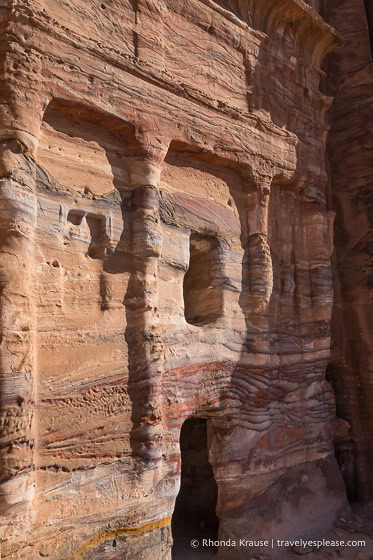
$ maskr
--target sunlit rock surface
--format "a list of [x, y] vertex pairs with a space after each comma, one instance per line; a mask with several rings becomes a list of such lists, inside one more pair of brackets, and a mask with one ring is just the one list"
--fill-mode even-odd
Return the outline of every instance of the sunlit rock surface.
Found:
[[[325, 160], [326, 113], [333, 99], [320, 92], [323, 58], [342, 43], [338, 35], [317, 13], [318, 3], [299, 0], [235, 1], [190, 0], [84, 1], [69, 0], [9, 0], [1, 7], [2, 53], [0, 254], [1, 402], [1, 555], [5, 560], [171, 559], [171, 518], [180, 485], [180, 429], [191, 415], [207, 419], [208, 454], [218, 488], [219, 539], [307, 538], [326, 531], [346, 502], [343, 480], [334, 455], [333, 439], [347, 440], [337, 419], [333, 391], [324, 377], [330, 356], [330, 328], [333, 300], [332, 255], [334, 213], [326, 198], [328, 179]], [[246, 558], [246, 549], [221, 549], [226, 558]]]

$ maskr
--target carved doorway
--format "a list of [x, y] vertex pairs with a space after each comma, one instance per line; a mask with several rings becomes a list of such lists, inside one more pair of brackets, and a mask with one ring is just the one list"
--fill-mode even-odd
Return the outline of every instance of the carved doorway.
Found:
[[[217, 550], [212, 546], [203, 546], [202, 539], [217, 540], [219, 520], [216, 514], [217, 497], [218, 491], [212, 468], [208, 460], [208, 446], [207, 419], [191, 418], [184, 422], [180, 435], [181, 465], [181, 484], [172, 520], [172, 531], [174, 540], [173, 555], [173, 560], [182, 560], [190, 558], [192, 553], [194, 558], [214, 558]], [[199, 540], [198, 550], [192, 549], [191, 540]]]

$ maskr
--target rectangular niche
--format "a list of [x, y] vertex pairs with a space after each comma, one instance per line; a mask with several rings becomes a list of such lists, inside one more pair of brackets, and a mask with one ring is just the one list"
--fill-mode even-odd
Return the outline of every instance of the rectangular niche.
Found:
[[243, 269], [244, 244], [247, 220], [243, 194], [243, 183], [238, 166], [230, 160], [223, 159], [213, 152], [205, 153], [196, 152], [195, 147], [174, 140], [171, 144], [163, 165], [161, 179], [161, 220], [182, 237], [183, 249], [178, 251], [169, 241], [165, 244], [164, 260], [175, 270], [169, 274], [179, 289], [174, 295], [174, 303], [183, 320], [190, 324], [200, 326], [213, 323], [218, 320], [230, 320], [241, 312], [238, 299], [245, 273]]
[[193, 325], [200, 326], [211, 323], [223, 316], [222, 264], [221, 259], [220, 243], [218, 239], [214, 237], [206, 237], [192, 232], [190, 239], [190, 253], [188, 271], [185, 273], [183, 285], [184, 307], [185, 318], [188, 323]]

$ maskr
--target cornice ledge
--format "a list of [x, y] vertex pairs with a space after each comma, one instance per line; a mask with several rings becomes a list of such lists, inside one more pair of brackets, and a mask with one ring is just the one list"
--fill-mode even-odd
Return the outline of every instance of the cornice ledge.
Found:
[[342, 46], [343, 40], [337, 31], [331, 26], [314, 10], [302, 0], [247, 0], [249, 5], [249, 9], [254, 27], [258, 28], [268, 34], [281, 25], [288, 22], [292, 22], [295, 24], [296, 36], [296, 47], [302, 57], [308, 62], [320, 68], [323, 60], [326, 55]]
[[265, 34], [257, 29], [253, 28], [251, 18], [248, 12], [243, 15], [242, 20], [238, 17], [232, 12], [222, 7], [213, 0], [197, 0], [223, 17], [227, 20], [239, 27], [244, 31], [249, 32], [260, 39], [264, 39]]
[[270, 35], [277, 28], [287, 22], [294, 22], [296, 29], [296, 46], [302, 58], [316, 67], [320, 67], [325, 56], [330, 52], [342, 46], [343, 42], [341, 37], [336, 30], [332, 27], [314, 10], [302, 0], [235, 0], [237, 4], [237, 11], [241, 14], [240, 18], [232, 12], [222, 7], [213, 0], [198, 0], [202, 3], [245, 31], [256, 32], [259, 36], [263, 33]]

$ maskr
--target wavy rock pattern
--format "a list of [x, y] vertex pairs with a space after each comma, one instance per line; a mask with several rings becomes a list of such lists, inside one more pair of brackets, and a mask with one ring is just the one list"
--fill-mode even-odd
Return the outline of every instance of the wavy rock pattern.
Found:
[[[237, 7], [210, 0], [139, 0], [135, 1], [8, 0], [0, 12], [2, 28], [1, 181], [1, 315], [1, 553], [3, 559], [170, 559], [172, 541], [169, 524], [180, 483], [180, 428], [189, 416], [206, 417], [211, 435], [209, 456], [217, 483], [220, 538], [295, 538], [326, 529], [345, 502], [345, 489], [332, 450], [336, 421], [333, 392], [324, 378], [330, 350], [330, 321], [333, 298], [331, 263], [333, 214], [327, 210], [325, 157], [326, 111], [332, 100], [319, 91], [322, 58], [340, 43], [338, 36], [303, 0], [234, 2]], [[244, 550], [222, 550], [227, 557], [244, 558]]]

